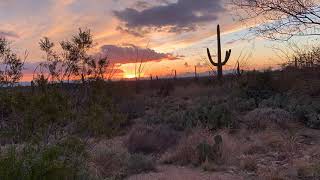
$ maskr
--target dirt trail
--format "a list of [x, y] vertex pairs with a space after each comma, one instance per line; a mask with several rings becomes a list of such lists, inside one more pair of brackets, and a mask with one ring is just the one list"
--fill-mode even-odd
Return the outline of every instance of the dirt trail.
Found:
[[151, 172], [151, 173], [135, 175], [128, 178], [128, 180], [236, 180], [234, 179], [240, 180], [244, 180], [244, 178], [238, 175], [234, 175], [229, 173], [219, 172], [205, 172], [199, 169], [194, 169], [185, 167], [169, 166], [159, 166], [158, 168], [158, 172]]

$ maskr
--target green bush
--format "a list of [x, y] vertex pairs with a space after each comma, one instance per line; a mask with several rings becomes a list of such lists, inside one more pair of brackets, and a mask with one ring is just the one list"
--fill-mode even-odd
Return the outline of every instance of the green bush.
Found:
[[296, 118], [303, 123], [308, 127], [318, 129], [320, 128], [320, 100], [317, 98], [313, 98], [306, 96], [302, 96], [297, 98], [292, 97], [286, 108], [290, 112], [295, 115]]
[[134, 154], [129, 157], [127, 166], [128, 174], [139, 174], [145, 172], [153, 171], [156, 169], [153, 160], [146, 156], [141, 154]]
[[235, 127], [235, 120], [233, 115], [226, 104], [219, 104], [221, 105], [205, 106], [201, 106], [199, 107], [186, 112], [185, 117], [185, 127], [189, 127], [191, 125], [192, 127], [201, 126], [204, 128], [214, 129], [225, 128], [231, 128]]
[[242, 98], [236, 97], [230, 97], [228, 100], [228, 106], [235, 110], [236, 111], [241, 112], [245, 112], [250, 111], [256, 108], [255, 100], [253, 98], [249, 99]]
[[41, 146], [29, 145], [22, 148], [12, 147], [6, 152], [2, 152], [0, 156], [0, 179], [5, 180], [14, 180], [18, 179], [31, 180], [71, 179], [90, 179], [86, 169], [84, 146], [80, 140], [74, 139], [68, 139], [60, 143], [53, 145]]
[[72, 134], [76, 133], [84, 135], [101, 136], [109, 137], [118, 133], [123, 126], [127, 125], [127, 118], [118, 111], [110, 96], [102, 90], [93, 85], [84, 92], [82, 88], [77, 91], [71, 91], [66, 88], [49, 88], [44, 92], [19, 92], [13, 90], [9, 92], [5, 91], [0, 91], [0, 112], [1, 122], [0, 141], [7, 143], [29, 141], [46, 141], [50, 138], [55, 138], [61, 134]]
[[49, 93], [34, 94], [11, 92], [2, 92], [0, 96], [1, 106], [1, 113], [4, 114], [2, 121], [4, 125], [4, 130], [0, 132], [4, 136], [10, 138], [14, 141], [22, 141], [30, 139], [39, 140], [48, 135], [54, 133], [51, 131], [59, 130], [58, 126], [59, 127], [64, 127], [68, 121], [69, 123], [74, 115], [71, 108], [71, 103], [69, 99], [64, 94], [53, 91]]
[[248, 99], [253, 99], [255, 100], [256, 108], [262, 100], [270, 98], [276, 91], [274, 87], [274, 82], [271, 71], [267, 70], [268, 71], [261, 72], [253, 71], [246, 74], [247, 78], [243, 81], [240, 82], [240, 88], [242, 91], [241, 95], [242, 94]]
[[173, 110], [169, 108], [160, 108], [153, 116], [147, 117], [147, 123], [156, 124], [166, 124], [172, 127], [177, 130], [181, 131], [187, 129], [189, 129], [200, 126], [204, 128], [214, 129], [225, 128], [233, 128], [237, 125], [232, 111], [229, 107], [227, 103], [223, 102], [226, 100], [222, 100], [214, 101], [210, 100], [209, 101], [207, 97], [205, 101], [205, 99], [200, 100], [200, 102], [196, 102], [194, 107], [188, 108], [185, 110]]
[[304, 179], [319, 179], [320, 177], [320, 164], [318, 163], [310, 165], [301, 167], [298, 168], [298, 174], [299, 178]]
[[261, 101], [259, 105], [260, 108], [282, 108], [282, 109], [286, 108], [286, 107], [289, 102], [289, 98], [285, 95], [280, 94], [276, 94], [276, 95], [269, 98]]
[[140, 154], [130, 154], [126, 152], [122, 152], [116, 149], [110, 149], [102, 148], [93, 154], [92, 162], [94, 167], [96, 171], [96, 179], [123, 179], [130, 175], [138, 174], [145, 172], [153, 171], [156, 169], [155, 164], [153, 160], [147, 156]]
[[127, 175], [127, 164], [129, 156], [129, 154], [125, 152], [119, 152], [115, 149], [99, 148], [93, 153], [92, 162], [93, 162], [97, 172], [96, 173], [96, 178], [99, 179], [122, 179], [126, 177]]

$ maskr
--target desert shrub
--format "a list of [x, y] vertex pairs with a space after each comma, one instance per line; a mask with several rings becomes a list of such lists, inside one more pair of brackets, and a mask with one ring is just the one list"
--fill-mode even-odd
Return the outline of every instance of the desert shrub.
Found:
[[296, 107], [296, 108], [294, 112], [297, 117], [308, 127], [318, 129], [320, 128], [320, 116], [319, 111], [315, 110], [312, 106], [304, 105], [303, 105]]
[[287, 180], [291, 178], [294, 179], [297, 177], [295, 175], [290, 177], [283, 175], [283, 173], [281, 173], [281, 169], [279, 169], [272, 167], [270, 167], [260, 168], [260, 166], [256, 172], [256, 173], [258, 176], [257, 178], [260, 180]]
[[128, 125], [128, 121], [125, 115], [120, 112], [113, 101], [109, 94], [104, 90], [107, 88], [106, 84], [98, 83], [90, 86], [88, 90], [78, 94], [83, 96], [81, 100], [79, 105], [76, 105], [77, 116], [77, 120], [76, 122], [77, 126], [77, 130], [81, 133], [94, 136], [102, 136], [109, 137], [119, 133], [124, 126]]
[[291, 98], [289, 103], [287, 107], [288, 111], [292, 112], [298, 120], [302, 122], [308, 127], [318, 129], [320, 128], [320, 115], [319, 117], [320, 111], [320, 102], [318, 98], [311, 98], [307, 96], [303, 96], [301, 97], [295, 98]]
[[140, 117], [142, 117], [145, 113], [145, 103], [143, 97], [127, 97], [131, 99], [126, 99], [121, 102], [120, 101], [119, 107], [119, 111], [127, 116], [128, 119], [134, 119]]
[[[211, 131], [202, 129], [196, 129], [184, 135], [176, 146], [172, 149], [163, 154], [160, 160], [164, 163], [182, 165], [193, 165], [198, 166], [208, 162], [210, 163], [209, 165], [215, 164], [218, 165], [224, 164], [229, 165], [234, 165], [238, 164], [238, 157], [243, 151], [243, 144], [239, 141], [239, 137], [234, 137], [226, 131], [222, 131], [215, 135]], [[218, 144], [217, 141], [220, 142], [222, 138], [222, 143]]]
[[156, 126], [138, 125], [131, 130], [128, 136], [128, 138], [126, 144], [128, 149], [130, 153], [146, 153], [144, 154], [153, 153], [159, 153], [163, 152], [167, 149], [174, 145], [175, 145], [178, 140], [178, 135], [174, 130], [167, 126], [162, 125], [160, 126]]
[[100, 104], [92, 103], [90, 103], [85, 110], [81, 113], [79, 113], [79, 118], [77, 122], [77, 130], [88, 135], [95, 136], [103, 136], [108, 137], [113, 136], [120, 132], [121, 131], [121, 127], [123, 127], [127, 124], [127, 120], [125, 116], [124, 116], [112, 107], [104, 106]]
[[286, 95], [276, 94], [276, 95], [269, 98], [261, 101], [259, 105], [260, 108], [276, 108], [285, 109], [287, 105], [289, 102], [289, 100], [287, 96]]
[[34, 95], [32, 94], [15, 92], [7, 93], [0, 94], [1, 104], [2, 121], [3, 131], [0, 133], [15, 141], [27, 140], [31, 138], [38, 140], [42, 139], [44, 136], [48, 136], [48, 134], [54, 134], [54, 131], [58, 131], [62, 129], [73, 117], [73, 113], [71, 109], [71, 104], [70, 99], [65, 96], [65, 94], [54, 91], [48, 93], [43, 93]]
[[316, 75], [314, 73], [312, 76], [312, 72], [310, 72], [311, 78], [305, 75], [309, 73], [303, 74], [305, 73], [299, 73], [299, 77], [296, 78], [294, 86], [290, 89], [290, 93], [294, 94], [298, 96], [302, 96], [301, 95], [305, 96], [316, 97], [319, 95], [320, 89], [320, 82]]
[[262, 100], [270, 98], [275, 92], [275, 90], [273, 86], [273, 81], [272, 74], [270, 70], [266, 70], [268, 71], [261, 72], [253, 71], [246, 74], [246, 76], [247, 76], [245, 80], [240, 82], [240, 88], [243, 92], [246, 98], [255, 100], [256, 105], [257, 107]]
[[109, 149], [103, 148], [102, 149], [98, 149], [93, 155], [91, 159], [91, 161], [94, 165], [93, 166], [95, 174], [95, 176], [99, 179], [106, 179], [104, 178], [111, 179], [121, 179], [128, 175], [127, 174], [126, 169], [129, 155], [127, 153], [123, 152], [119, 152], [113, 149]]
[[199, 160], [198, 147], [201, 143], [203, 144], [207, 144], [212, 145], [213, 143], [213, 137], [209, 131], [205, 130], [197, 129], [199, 130], [195, 130], [190, 134], [185, 135], [179, 142], [177, 146], [172, 150], [167, 152], [167, 153], [162, 156], [161, 161], [165, 163], [171, 164], [186, 165], [190, 164], [197, 165], [199, 164]]
[[28, 180], [41, 179], [88, 179], [89, 177], [86, 167], [85, 158], [84, 146], [80, 140], [74, 139], [68, 139], [60, 143], [53, 145], [44, 145], [46, 146], [39, 145], [37, 146], [33, 145], [29, 145], [24, 147], [20, 149], [16, 147], [12, 147], [6, 152], [2, 152], [0, 156], [0, 179], [8, 180], [13, 179], [24, 179]]
[[248, 147], [249, 148], [245, 150], [244, 154], [247, 155], [263, 154], [267, 153], [267, 149], [261, 145], [260, 145], [252, 144], [254, 145], [251, 145]]
[[239, 112], [245, 112], [253, 110], [256, 108], [255, 100], [253, 98], [249, 99], [242, 98], [236, 97], [232, 97], [228, 100], [228, 104], [230, 108], [231, 107], [235, 110]]
[[170, 95], [174, 90], [174, 84], [170, 81], [169, 80], [167, 81], [162, 82], [159, 89], [157, 93], [158, 96], [166, 97]]
[[209, 162], [213, 162], [217, 164], [221, 162], [222, 154], [222, 147], [223, 141], [221, 136], [219, 135], [218, 135], [214, 137], [214, 143], [215, 144], [211, 145], [205, 142], [204, 143], [200, 143], [197, 147], [197, 152], [199, 157], [199, 161], [197, 161], [201, 164], [207, 161]]
[[301, 167], [298, 168], [298, 174], [299, 178], [304, 179], [319, 179], [320, 177], [320, 164], [318, 163], [310, 165]]
[[245, 156], [247, 157], [243, 157], [240, 162], [240, 165], [241, 169], [242, 169], [249, 172], [255, 172], [258, 168], [256, 160], [253, 156]]
[[59, 89], [51, 86], [44, 92], [17, 91], [13, 89], [9, 92], [5, 91], [0, 91], [0, 112], [1, 116], [0, 123], [1, 129], [0, 131], [2, 143], [8, 143], [26, 141], [46, 141], [62, 134], [72, 134], [76, 133], [81, 134], [99, 136], [111, 136], [119, 132], [121, 128], [127, 124], [127, 118], [120, 113], [112, 101], [111, 97], [97, 88], [93, 87], [86, 91], [79, 90], [75, 91], [64, 88]]
[[191, 129], [199, 126], [203, 128], [208, 128], [212, 130], [223, 128], [233, 128], [237, 127], [236, 118], [228, 104], [223, 100], [216, 100], [214, 99], [212, 100], [207, 97], [199, 100], [199, 102], [195, 102], [193, 107], [185, 108], [180, 108], [176, 109], [165, 106], [166, 107], [160, 107], [153, 116], [149, 116], [147, 119], [147, 123], [152, 124], [166, 124], [175, 129], [179, 131], [182, 131], [186, 129]]
[[133, 154], [132, 156], [131, 154], [128, 160], [127, 169], [128, 174], [139, 174], [145, 172], [153, 171], [156, 169], [155, 166], [154, 161], [150, 158], [144, 155], [140, 154]]
[[271, 127], [272, 123], [283, 128], [287, 128], [289, 122], [293, 121], [293, 119], [292, 115], [288, 112], [284, 110], [280, 109], [264, 108], [258, 108], [246, 114], [244, 118], [245, 119], [249, 129], [254, 129], [263, 130], [267, 128], [267, 127]]
[[216, 129], [225, 128], [232, 128], [236, 126], [236, 123], [235, 118], [232, 113], [229, 109], [227, 105], [228, 104], [218, 104], [220, 105], [206, 106], [200, 106], [194, 109], [187, 111], [185, 115], [185, 127], [195, 127], [199, 125], [203, 127], [204, 128], [208, 128], [212, 130]]
[[95, 152], [94, 153], [91, 159], [92, 164], [91, 171], [95, 178], [100, 179], [123, 179], [129, 175], [138, 174], [144, 172], [154, 171], [156, 168], [153, 160], [147, 156], [140, 154], [130, 154], [126, 152], [121, 152], [115, 149], [110, 149], [102, 148]]
[[[158, 105], [153, 108], [155, 111], [155, 112], [146, 116], [145, 121], [146, 124], [158, 124], [156, 125], [163, 124], [168, 125], [176, 130], [181, 131], [187, 128], [184, 125], [189, 123], [184, 121], [186, 121], [185, 116], [185, 109], [180, 108], [180, 106], [179, 105], [175, 106], [169, 105], [171, 104], [164, 102], [166, 103], [161, 103], [160, 107], [158, 102]], [[191, 124], [190, 127], [192, 127]]]

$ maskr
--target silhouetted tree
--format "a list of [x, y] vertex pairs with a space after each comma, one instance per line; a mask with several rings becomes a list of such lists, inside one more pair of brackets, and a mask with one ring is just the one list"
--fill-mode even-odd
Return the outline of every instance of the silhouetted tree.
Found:
[[62, 82], [63, 80], [63, 70], [64, 64], [62, 60], [58, 54], [53, 50], [54, 46], [55, 46], [53, 42], [52, 43], [48, 37], [44, 37], [44, 38], [40, 40], [39, 45], [40, 45], [40, 49], [46, 53], [46, 60], [45, 62], [40, 64], [40, 66], [44, 66], [41, 68], [45, 68], [48, 72], [47, 72], [49, 75], [48, 79], [52, 78], [51, 79], [52, 82], [58, 81]]
[[[22, 77], [22, 71], [24, 63], [24, 61], [19, 57], [18, 57], [16, 53], [12, 52], [8, 42], [5, 38], [0, 38], [0, 64], [1, 62], [0, 69], [0, 85], [3, 86], [12, 86], [18, 82]], [[25, 58], [27, 57], [27, 53], [25, 53]]]
[[320, 5], [318, 0], [230, 0], [232, 5], [234, 6], [238, 16], [239, 16], [241, 21], [252, 20], [258, 26], [254, 28], [258, 34], [271, 39], [276, 40], [288, 40], [294, 36], [303, 36], [320, 35], [320, 33], [318, 30], [320, 27]]
[[59, 42], [62, 49], [62, 54], [58, 54], [58, 53], [54, 51], [54, 43], [47, 37], [42, 38], [39, 43], [41, 50], [45, 52], [46, 56], [45, 58], [45, 62], [39, 64], [39, 66], [35, 69], [34, 78], [35, 79], [41, 80], [41, 82], [45, 82], [51, 80], [52, 82], [57, 81], [63, 82], [66, 77], [69, 83], [70, 78], [76, 79], [80, 78], [83, 84], [90, 79], [98, 80], [105, 79], [106, 70], [109, 65], [108, 57], [96, 56], [88, 54], [93, 45], [93, 39], [90, 30], [86, 29], [86, 30], [79, 29], [79, 33], [73, 36], [71, 40]]
[[90, 30], [86, 29], [86, 30], [79, 29], [79, 33], [73, 37], [70, 41], [62, 41], [60, 44], [61, 46], [64, 51], [63, 56], [65, 60], [66, 66], [65, 74], [67, 75], [69, 81], [70, 76], [80, 77], [81, 78], [81, 82], [84, 84], [88, 76], [91, 76], [93, 72], [91, 68], [94, 68], [95, 62], [94, 63], [95, 59], [92, 56], [88, 55], [88, 51], [93, 47], [93, 41], [92, 36]]

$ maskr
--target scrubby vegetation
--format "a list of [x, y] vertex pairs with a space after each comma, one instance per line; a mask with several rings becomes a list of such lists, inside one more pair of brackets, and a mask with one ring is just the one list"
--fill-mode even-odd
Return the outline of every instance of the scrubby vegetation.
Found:
[[[59, 54], [53, 50], [54, 44], [47, 38], [40, 40], [40, 47], [46, 54], [46, 61], [35, 70], [34, 78], [30, 87], [21, 87], [16, 84], [21, 75], [22, 60], [14, 54], [4, 39], [0, 41], [0, 57], [4, 64], [11, 68], [0, 74], [0, 120], [0, 179], [123, 179], [138, 176], [142, 173], [149, 174], [161, 173], [165, 167], [183, 166], [197, 172], [205, 171], [210, 175], [218, 172], [231, 175], [238, 179], [319, 179], [320, 143], [320, 96], [319, 64], [315, 62], [310, 66], [297, 66], [290, 64], [279, 70], [273, 70], [242, 72], [241, 76], [229, 74], [219, 79], [210, 77], [184, 78], [113, 82], [104, 81], [105, 68], [109, 65], [106, 59], [93, 57], [88, 52], [94, 44], [89, 30], [81, 30], [71, 40], [59, 43], [64, 53]], [[298, 59], [303, 62], [303, 55]]]
[[[299, 69], [289, 71], [285, 69], [280, 71], [251, 72], [245, 73], [239, 79], [227, 74], [223, 83], [213, 83], [208, 85], [205, 78], [189, 83], [190, 80], [179, 79], [173, 80], [180, 83], [166, 97], [158, 94], [160, 86], [151, 87], [149, 83], [166, 83], [171, 80], [152, 82], [145, 81], [137, 82], [114, 82], [92, 81], [81, 84], [53, 84], [45, 83], [44, 86], [3, 88], [0, 95], [1, 103], [1, 142], [0, 179], [50, 179], [54, 178], [71, 179], [124, 179], [140, 173], [158, 173], [163, 166], [186, 166], [211, 173], [220, 172], [231, 172], [236, 176], [250, 178], [266, 178], [299, 179], [317, 178], [319, 173], [317, 167], [319, 160], [319, 110], [317, 78], [318, 72]], [[148, 87], [136, 94], [135, 83], [140, 83], [140, 87]], [[311, 85], [302, 81], [316, 82]]]

